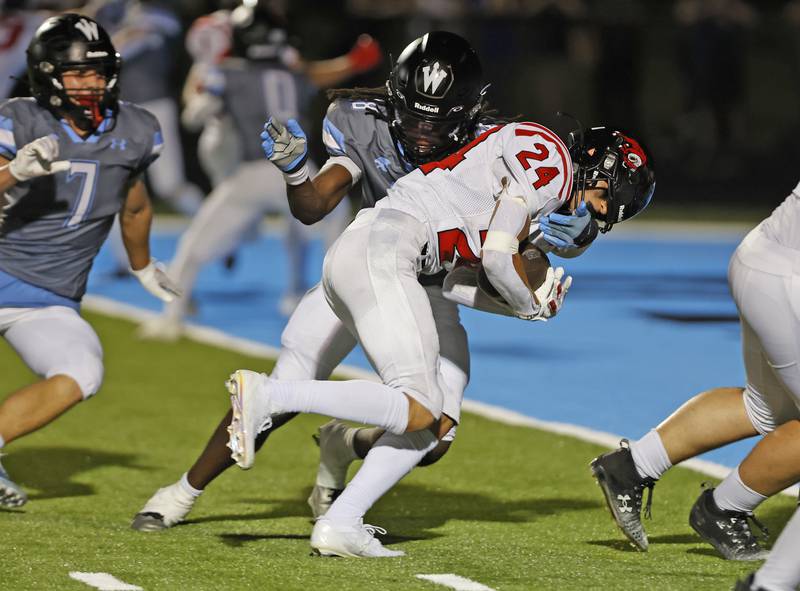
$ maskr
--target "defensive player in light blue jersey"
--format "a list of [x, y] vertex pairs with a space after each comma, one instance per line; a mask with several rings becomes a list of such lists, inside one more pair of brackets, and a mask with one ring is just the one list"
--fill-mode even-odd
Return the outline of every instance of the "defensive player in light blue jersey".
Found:
[[[27, 50], [29, 83], [34, 97], [10, 100], [0, 105], [0, 204], [3, 217], [0, 227], [0, 334], [42, 380], [14, 392], [0, 404], [0, 447], [49, 423], [71, 407], [98, 392], [103, 376], [102, 348], [94, 330], [77, 314], [92, 263], [118, 213], [132, 272], [153, 295], [167, 301], [177, 295], [176, 288], [150, 256], [148, 240], [153, 211], [141, 175], [157, 157], [163, 143], [155, 117], [137, 106], [118, 101], [117, 79], [121, 61], [107, 33], [91, 18], [66, 13], [46, 20], [36, 32]], [[26, 494], [0, 466], [0, 507], [14, 507], [26, 503]]]

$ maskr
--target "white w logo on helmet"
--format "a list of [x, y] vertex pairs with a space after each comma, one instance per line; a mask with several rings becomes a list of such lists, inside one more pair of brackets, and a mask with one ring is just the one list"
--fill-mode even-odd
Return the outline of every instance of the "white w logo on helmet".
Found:
[[86, 19], [81, 19], [75, 24], [75, 28], [81, 31], [88, 41], [95, 41], [99, 40], [99, 32], [97, 23]]
[[447, 71], [440, 68], [439, 62], [437, 61], [431, 66], [423, 66], [423, 74], [424, 92], [432, 94], [435, 94], [438, 88], [448, 75]]

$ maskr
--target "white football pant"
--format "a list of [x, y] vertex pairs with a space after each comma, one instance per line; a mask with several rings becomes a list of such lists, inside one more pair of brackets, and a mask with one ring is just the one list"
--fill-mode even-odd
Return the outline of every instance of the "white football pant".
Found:
[[729, 265], [729, 282], [742, 322], [742, 341], [747, 383], [744, 395], [745, 408], [755, 428], [764, 435], [789, 420], [800, 418], [800, 291], [800, 252], [784, 247], [765, 237], [759, 226], [750, 232], [737, 249]]
[[[356, 340], [347, 328], [331, 309], [326, 300], [323, 289], [318, 284], [306, 293], [291, 316], [281, 336], [281, 349], [271, 377], [282, 380], [327, 380], [335, 369], [356, 345]], [[441, 288], [434, 286], [424, 287], [430, 301], [440, 345], [441, 373], [446, 386], [443, 411], [457, 423], [460, 419], [460, 412], [464, 391], [468, 383], [470, 370], [467, 334], [460, 322], [458, 306], [442, 297]]]
[[80, 387], [84, 398], [88, 398], [97, 392], [103, 380], [103, 352], [99, 339], [90, 325], [72, 308], [61, 306], [34, 308], [0, 308], [0, 333], [32, 371], [43, 378], [49, 378], [58, 375], [65, 375], [73, 379]]
[[328, 252], [324, 260], [322, 284], [327, 300], [334, 312], [357, 338], [376, 372], [384, 384], [412, 397], [421, 404], [437, 419], [442, 413], [446, 388], [440, 369], [439, 341], [429, 297], [417, 277], [417, 261], [427, 241], [426, 226], [409, 215], [395, 210], [375, 208], [362, 210]]

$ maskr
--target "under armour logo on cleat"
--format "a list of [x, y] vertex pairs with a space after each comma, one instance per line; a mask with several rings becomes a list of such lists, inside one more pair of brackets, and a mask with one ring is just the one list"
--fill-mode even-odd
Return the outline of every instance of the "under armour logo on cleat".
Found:
[[621, 513], [628, 512], [632, 512], [633, 510], [628, 504], [631, 498], [629, 495], [617, 495], [618, 502], [620, 501], [619, 505], [619, 509]]

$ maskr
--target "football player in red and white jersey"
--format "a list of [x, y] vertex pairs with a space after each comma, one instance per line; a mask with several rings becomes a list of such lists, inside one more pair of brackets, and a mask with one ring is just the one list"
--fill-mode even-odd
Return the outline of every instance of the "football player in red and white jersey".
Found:
[[[322, 284], [329, 306], [359, 341], [383, 383], [354, 380], [343, 382], [276, 380], [249, 370], [236, 371], [229, 382], [233, 410], [230, 443], [233, 459], [244, 469], [253, 465], [255, 436], [271, 424], [272, 416], [292, 412], [312, 412], [381, 426], [394, 435], [416, 438], [415, 447], [435, 447], [446, 387], [439, 372], [439, 343], [428, 297], [418, 280], [418, 273], [433, 274], [450, 267], [458, 257], [480, 261], [490, 280], [514, 315], [525, 320], [546, 320], [558, 313], [571, 281], [562, 268], [550, 269], [544, 284], [533, 292], [514, 268], [520, 238], [528, 235], [530, 223], [567, 205], [574, 211], [583, 202], [598, 218], [610, 224], [626, 219], [626, 207], [614, 199], [629, 190], [645, 205], [651, 199], [655, 181], [644, 151], [629, 136], [601, 128], [588, 131], [571, 152], [552, 131], [534, 123], [514, 123], [492, 127], [449, 157], [423, 165], [398, 181], [372, 209], [363, 209], [325, 256]], [[312, 536], [312, 548], [325, 555], [399, 556], [373, 539], [368, 555], [357, 550], [363, 540], [363, 526], [360, 517], [346, 523], [332, 519], [330, 513], [317, 521]], [[297, 166], [297, 159], [289, 143], [275, 164]], [[575, 163], [578, 167], [577, 181], [573, 179]]]
[[[276, 162], [284, 173], [293, 214], [306, 223], [315, 223], [335, 207], [349, 189], [360, 189], [362, 208], [373, 207], [392, 185], [416, 166], [439, 160], [499, 124], [483, 97], [484, 84], [479, 59], [466, 40], [449, 32], [435, 31], [414, 41], [401, 54], [384, 88], [334, 91], [322, 132], [330, 158], [313, 180], [303, 175], [303, 149], [293, 150], [288, 145], [305, 146], [305, 136], [276, 121], [266, 126], [283, 140], [263, 134], [265, 151], [272, 160], [299, 160], [293, 167]], [[345, 484], [347, 465], [357, 456], [366, 459], [358, 475], [362, 482], [368, 477], [372, 484], [362, 488], [358, 500], [364, 511], [415, 466], [433, 464], [446, 452], [454, 436], [464, 389], [469, 379], [469, 361], [465, 334], [454, 302], [507, 315], [511, 310], [490, 300], [477, 290], [474, 271], [461, 267], [448, 275], [453, 290], [442, 289], [442, 277], [421, 275], [420, 280], [431, 303], [440, 342], [441, 370], [448, 388], [439, 432], [440, 444], [429, 451], [412, 436], [396, 436], [379, 428], [354, 430], [334, 421], [320, 428], [321, 463], [309, 504], [316, 518], [326, 512]], [[326, 379], [340, 360], [357, 344], [326, 303], [319, 285], [305, 296], [281, 336], [282, 347], [273, 375], [285, 379]], [[222, 421], [203, 452], [180, 481], [158, 490], [134, 519], [133, 527], [144, 532], [168, 528], [183, 519], [206, 486], [232, 463], [224, 445], [230, 416]], [[553, 214], [540, 219], [536, 243], [560, 256], [573, 256], [585, 250], [597, 234], [597, 223], [579, 206], [582, 215]], [[598, 177], [594, 170], [602, 162], [619, 162], [618, 154], [608, 154], [622, 147], [622, 138], [603, 129], [586, 132], [579, 144], [585, 146], [579, 176]], [[642, 194], [629, 186], [631, 179], [622, 175], [616, 182], [614, 211], [622, 207], [625, 220], [642, 210], [648, 202], [634, 199]], [[259, 443], [295, 414], [291, 413], [273, 421], [272, 428], [259, 434]], [[458, 232], [445, 231], [453, 250], [458, 246]], [[337, 508], [354, 495], [352, 485], [342, 496]]]

